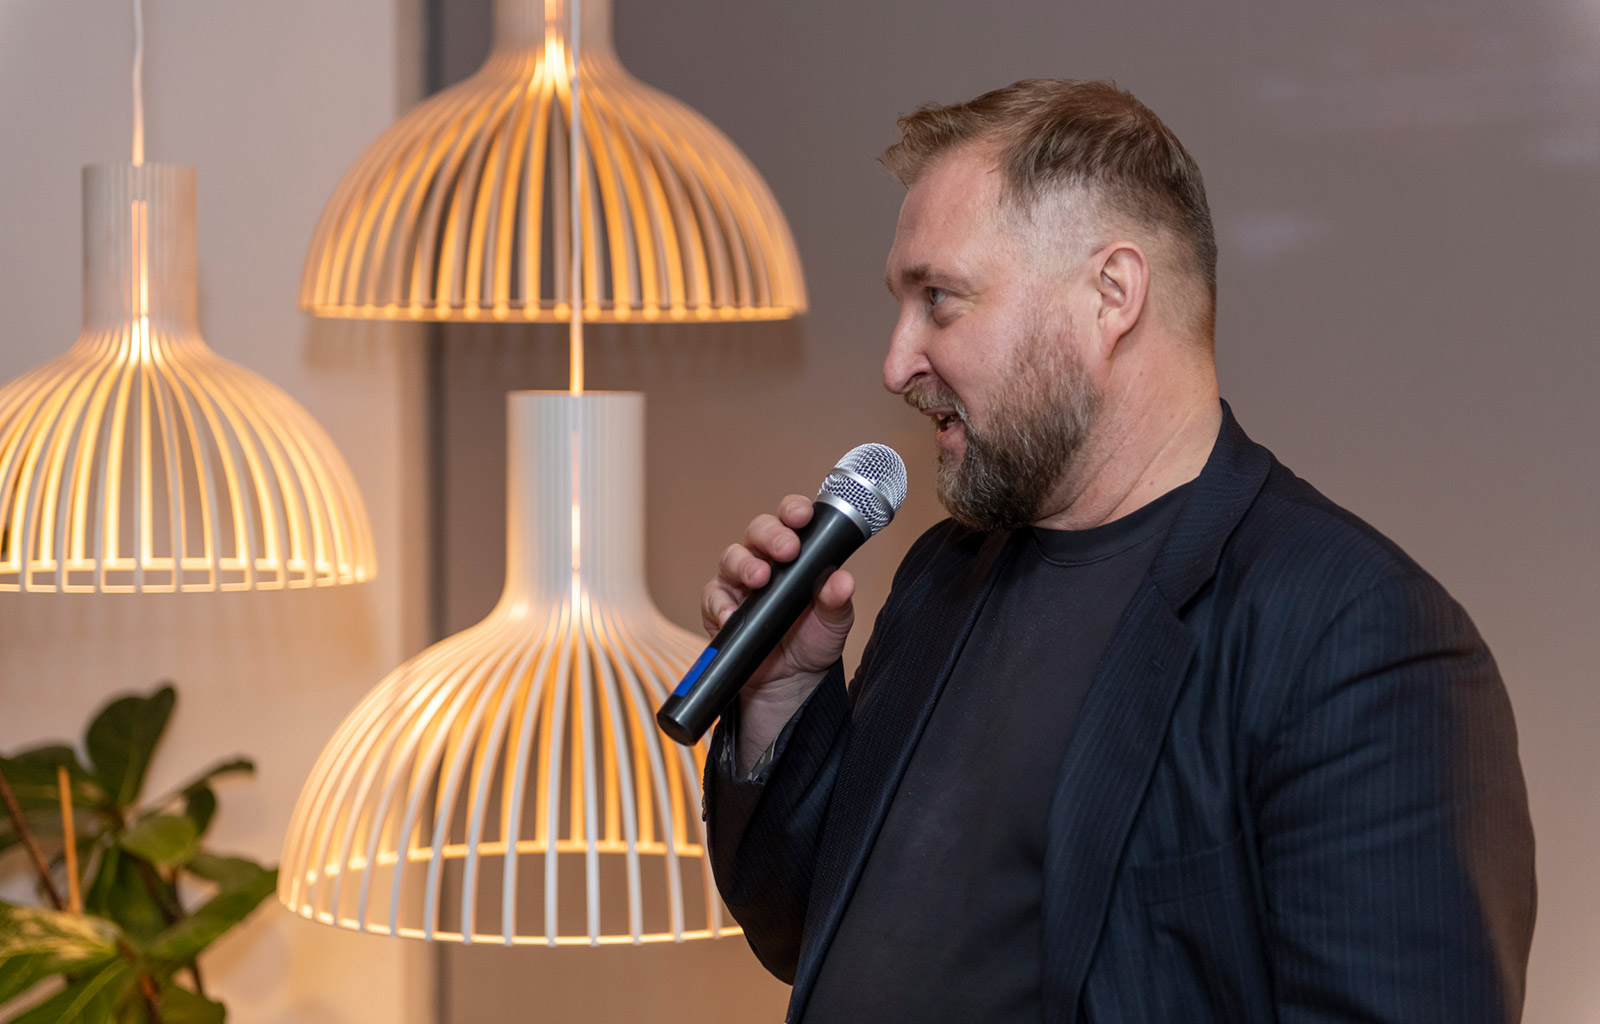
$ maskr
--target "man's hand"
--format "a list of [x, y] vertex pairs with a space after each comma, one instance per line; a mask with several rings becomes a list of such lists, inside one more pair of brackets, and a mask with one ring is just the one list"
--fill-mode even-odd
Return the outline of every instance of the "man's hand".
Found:
[[[739, 770], [746, 774], [840, 655], [853, 622], [854, 577], [842, 569], [833, 573], [806, 611], [754, 673], [741, 692]], [[780, 502], [778, 515], [759, 515], [748, 525], [742, 543], [731, 544], [721, 555], [717, 575], [703, 588], [702, 619], [708, 635], [714, 635], [750, 593], [770, 581], [773, 564], [791, 561], [800, 553], [800, 541], [795, 531], [810, 522], [813, 501], [800, 495], [789, 495]]]

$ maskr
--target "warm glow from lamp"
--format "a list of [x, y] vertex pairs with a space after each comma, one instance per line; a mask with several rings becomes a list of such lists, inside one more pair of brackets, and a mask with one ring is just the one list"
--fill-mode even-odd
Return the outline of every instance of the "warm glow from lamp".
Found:
[[[557, 321], [579, 318], [600, 322], [781, 319], [803, 313], [807, 301], [797, 253], [785, 219], [762, 178], [733, 144], [698, 113], [627, 75], [611, 46], [610, 0], [585, 0], [578, 19], [582, 27], [581, 56], [573, 68], [574, 38], [567, 0], [496, 0], [494, 50], [476, 75], [426, 101], [389, 129], [346, 174], [326, 207], [314, 235], [302, 277], [301, 307], [320, 316], [410, 320]], [[581, 148], [570, 146], [574, 77], [580, 85]], [[580, 290], [566, 274], [571, 265], [580, 268], [582, 302], [574, 311], [571, 297]], [[582, 391], [581, 354], [575, 348], [573, 393]], [[588, 153], [579, 170], [569, 156], [575, 147]]]
[[510, 396], [507, 572], [503, 596], [485, 620], [423, 651], [382, 680], [336, 731], [301, 791], [282, 856], [278, 897], [305, 918], [360, 931], [449, 941], [558, 945], [673, 941], [735, 934], [712, 881], [699, 808], [706, 746], [685, 748], [663, 740], [654, 711], [698, 654], [705, 640], [668, 622], [652, 605], [644, 585], [643, 397], [625, 393], [522, 392]]
[[0, 388], [0, 590], [140, 592], [270, 589], [361, 582], [376, 574], [367, 515], [346, 465], [326, 435], [304, 410], [274, 385], [210, 351], [199, 334], [196, 307], [195, 173], [192, 168], [161, 164], [88, 166], [84, 176], [84, 328], [68, 353]]
[[0, 388], [0, 592], [156, 592], [273, 589], [355, 583], [375, 577], [373, 541], [365, 509], [344, 460], [315, 421], [280, 388], [212, 352], [200, 336], [197, 313], [196, 176], [193, 167], [144, 163], [143, 4], [134, 0], [133, 118], [132, 163], [88, 166], [83, 177], [84, 320], [79, 338], [67, 353]]

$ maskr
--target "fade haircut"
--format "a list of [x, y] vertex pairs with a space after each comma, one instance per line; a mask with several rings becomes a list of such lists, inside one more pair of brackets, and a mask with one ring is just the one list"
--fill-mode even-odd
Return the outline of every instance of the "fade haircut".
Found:
[[1190, 328], [1210, 340], [1214, 329], [1217, 247], [1200, 170], [1178, 138], [1147, 106], [1111, 82], [1066, 79], [1026, 79], [952, 106], [929, 104], [899, 119], [900, 138], [879, 159], [908, 189], [939, 156], [970, 145], [993, 146], [1004, 182], [1003, 200], [1030, 214], [1042, 196], [1074, 186], [1085, 190], [1107, 212], [1176, 241], [1176, 257], [1198, 288], [1199, 305], [1184, 317]]

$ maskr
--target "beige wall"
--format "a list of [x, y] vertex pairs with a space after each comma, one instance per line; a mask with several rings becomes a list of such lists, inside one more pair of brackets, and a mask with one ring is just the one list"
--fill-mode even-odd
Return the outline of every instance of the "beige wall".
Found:
[[[1516, 708], [1538, 837], [1542, 897], [1525, 1019], [1538, 1024], [1600, 1020], [1600, 881], [1592, 865], [1600, 840], [1599, 734], [1600, 496], [1596, 250], [1600, 224], [1600, 6], [1548, 0], [1285, 5], [1264, 0], [972, 3], [968, 0], [823, 0], [778, 4], [617, 0], [617, 48], [632, 73], [697, 107], [738, 142], [768, 179], [797, 233], [813, 304], [800, 323], [733, 329], [666, 327], [591, 332], [589, 378], [594, 387], [643, 389], [649, 397], [649, 576], [658, 604], [681, 624], [694, 625], [698, 585], [748, 517], [790, 490], [813, 488], [834, 457], [861, 440], [884, 440], [906, 454], [914, 487], [899, 521], [853, 559], [870, 617], [902, 551], [939, 513], [930, 491], [932, 448], [925, 424], [880, 390], [878, 372], [893, 311], [880, 283], [900, 193], [872, 164], [899, 114], [929, 100], [955, 101], [1026, 75], [1113, 77], [1150, 103], [1184, 138], [1205, 171], [1222, 245], [1219, 351], [1224, 392], [1247, 429], [1301, 474], [1402, 543], [1464, 602], [1497, 654]], [[454, 1024], [540, 1009], [567, 1020], [589, 1005], [596, 1020], [780, 1020], [782, 991], [768, 992], [748, 954], [661, 949], [565, 955], [450, 950], [446, 978]], [[562, 387], [565, 369], [560, 332], [469, 330], [454, 335], [447, 351], [447, 620], [458, 629], [486, 611], [500, 583], [501, 393], [508, 387]], [[480, 4], [445, 0], [450, 13]]]
[[[258, 776], [222, 785], [216, 845], [275, 862], [293, 803], [320, 746], [361, 695], [420, 643], [417, 559], [418, 342], [391, 328], [314, 325], [294, 308], [299, 266], [316, 216], [343, 170], [400, 108], [417, 59], [403, 50], [416, 14], [390, 0], [284, 0], [248, 4], [147, 0], [147, 156], [198, 167], [201, 328], [211, 347], [276, 381], [319, 419], [351, 464], [372, 516], [381, 562], [377, 583], [311, 592], [154, 596], [0, 595], [0, 750], [51, 738], [77, 738], [89, 711], [112, 693], [172, 678], [181, 692], [178, 711], [148, 784], [159, 789], [215, 758], [242, 752], [258, 760]], [[0, 257], [0, 379], [7, 380], [68, 348], [80, 318], [80, 164], [129, 158], [132, 4], [110, 0], [8, 0], [0, 5]], [[272, 901], [209, 956], [207, 981], [239, 1024], [353, 1024], [430, 1019], [430, 956], [423, 946], [341, 932], [294, 918]]]

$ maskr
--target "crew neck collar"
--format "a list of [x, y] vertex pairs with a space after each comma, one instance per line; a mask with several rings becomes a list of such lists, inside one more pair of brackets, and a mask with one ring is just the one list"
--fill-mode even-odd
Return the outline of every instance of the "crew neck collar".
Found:
[[1128, 514], [1101, 525], [1084, 529], [1057, 529], [1034, 526], [1028, 527], [1039, 555], [1047, 561], [1059, 565], [1076, 565], [1090, 563], [1117, 555], [1164, 532], [1171, 524], [1193, 485], [1192, 480], [1175, 488]]

